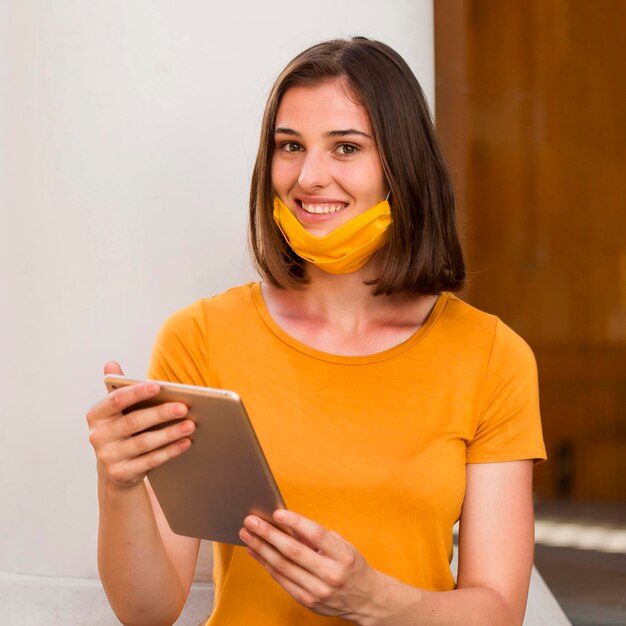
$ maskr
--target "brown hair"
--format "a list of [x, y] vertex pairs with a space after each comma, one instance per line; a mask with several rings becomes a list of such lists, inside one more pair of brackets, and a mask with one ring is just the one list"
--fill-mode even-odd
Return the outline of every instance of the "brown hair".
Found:
[[298, 288], [307, 282], [305, 263], [289, 246], [273, 220], [273, 192], [271, 174], [276, 114], [283, 94], [293, 86], [309, 86], [338, 78], [344, 80], [349, 92], [367, 111], [370, 117], [384, 172], [391, 190], [390, 202], [392, 217], [388, 241], [376, 254], [380, 273], [372, 283], [376, 295], [403, 291], [418, 294], [432, 294], [462, 288], [465, 275], [463, 258], [455, 223], [455, 205], [451, 181], [437, 141], [426, 100], [417, 79], [401, 56], [385, 44], [359, 37], [348, 40], [333, 40], [312, 46], [294, 58], [280, 74], [269, 96], [263, 119], [259, 148], [252, 176], [250, 199], [250, 241], [255, 264], [262, 277], [280, 287]]

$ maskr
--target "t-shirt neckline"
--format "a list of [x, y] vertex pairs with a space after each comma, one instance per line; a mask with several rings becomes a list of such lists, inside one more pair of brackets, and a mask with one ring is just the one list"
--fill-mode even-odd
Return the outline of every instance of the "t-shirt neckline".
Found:
[[295, 350], [316, 359], [334, 363], [359, 365], [383, 361], [394, 357], [406, 351], [422, 340], [431, 330], [435, 325], [443, 312], [449, 299], [449, 294], [445, 293], [440, 294], [425, 322], [408, 338], [402, 342], [383, 351], [366, 355], [355, 356], [339, 355], [318, 350], [303, 343], [291, 336], [278, 325], [272, 317], [265, 303], [259, 282], [250, 283], [251, 296], [258, 312], [263, 321], [272, 333], [281, 341]]

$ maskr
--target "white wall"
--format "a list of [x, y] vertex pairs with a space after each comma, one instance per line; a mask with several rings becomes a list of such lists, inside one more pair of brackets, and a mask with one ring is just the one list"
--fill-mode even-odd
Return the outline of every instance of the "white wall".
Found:
[[264, 100], [276, 74], [297, 52], [316, 41], [359, 33], [387, 42], [399, 51], [414, 69], [431, 101], [434, 90], [432, 0], [346, 0], [227, 2], [148, 0], [89, 2], [82, 0], [0, 0], [0, 570], [31, 574], [94, 577], [97, 512], [95, 465], [84, 418], [87, 408], [102, 395], [101, 366], [106, 359], [119, 359], [128, 374], [142, 376], [157, 327], [169, 313], [196, 299], [254, 278], [246, 248], [247, 194]]

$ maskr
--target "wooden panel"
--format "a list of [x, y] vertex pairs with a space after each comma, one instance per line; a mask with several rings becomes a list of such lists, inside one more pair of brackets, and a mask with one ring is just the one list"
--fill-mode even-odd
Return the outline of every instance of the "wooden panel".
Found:
[[563, 0], [493, 1], [485, 0], [435, 0], [436, 78], [436, 121], [456, 181], [470, 281], [463, 296], [478, 307], [497, 314], [531, 343], [539, 363], [545, 435], [552, 461], [538, 467], [536, 486], [541, 495], [568, 494], [578, 497], [626, 498], [626, 311], [626, 56], [622, 47], [626, 30], [626, 1], [567, 2]]

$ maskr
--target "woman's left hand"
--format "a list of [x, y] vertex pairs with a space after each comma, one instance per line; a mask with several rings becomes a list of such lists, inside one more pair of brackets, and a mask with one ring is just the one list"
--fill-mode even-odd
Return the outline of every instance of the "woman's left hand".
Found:
[[349, 543], [336, 533], [327, 530], [315, 522], [292, 511], [278, 510], [274, 512], [274, 520], [282, 529], [293, 532], [293, 536], [256, 516], [247, 516], [239, 536], [249, 547], [248, 551], [295, 600], [316, 613], [327, 616], [338, 616], [356, 622], [367, 615], [376, 599], [380, 597], [379, 586], [383, 584], [383, 575], [369, 566], [363, 556]]

